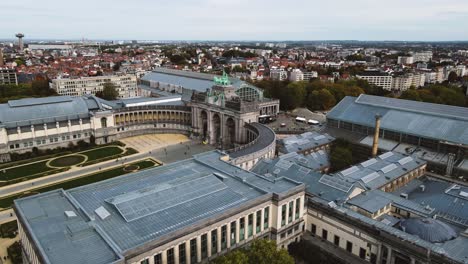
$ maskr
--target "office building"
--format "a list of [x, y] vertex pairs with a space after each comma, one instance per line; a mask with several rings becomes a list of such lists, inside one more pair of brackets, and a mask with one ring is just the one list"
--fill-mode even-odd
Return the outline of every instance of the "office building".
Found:
[[129, 98], [138, 96], [137, 80], [135, 75], [115, 75], [111, 76], [107, 76], [85, 77], [74, 79], [56, 79], [52, 80], [51, 87], [53, 89], [60, 95], [75, 96], [94, 95], [98, 92], [102, 91], [105, 83], [112, 83], [115, 87], [118, 92], [120, 98]]

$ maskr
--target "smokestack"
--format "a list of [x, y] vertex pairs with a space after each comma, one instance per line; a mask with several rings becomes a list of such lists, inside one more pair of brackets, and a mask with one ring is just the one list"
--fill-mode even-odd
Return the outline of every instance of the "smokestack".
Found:
[[372, 157], [376, 157], [377, 156], [379, 139], [380, 123], [381, 116], [378, 113], [375, 117], [375, 129], [373, 141], [372, 150]]
[[0, 67], [3, 67], [4, 65], [3, 51], [0, 47]]

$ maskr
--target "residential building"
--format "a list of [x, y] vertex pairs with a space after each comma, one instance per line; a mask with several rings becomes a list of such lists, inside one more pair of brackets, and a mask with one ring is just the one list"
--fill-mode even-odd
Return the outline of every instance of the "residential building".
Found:
[[291, 71], [289, 80], [293, 82], [302, 81], [304, 80], [304, 76], [303, 72], [299, 69], [295, 69]]
[[0, 84], [11, 84], [16, 85], [18, 84], [17, 75], [16, 71], [13, 69], [4, 68], [0, 68]]
[[392, 86], [392, 90], [397, 91], [405, 91], [412, 87], [418, 88], [424, 86], [425, 80], [425, 75], [421, 73], [404, 73], [402, 74], [395, 74], [393, 77]]
[[420, 52], [416, 52], [412, 53], [413, 58], [414, 62], [427, 62], [431, 61], [433, 56], [433, 52], [431, 51], [424, 51]]
[[378, 86], [384, 89], [385, 90], [391, 90], [392, 88], [392, 76], [389, 74], [385, 72], [375, 71], [363, 71], [365, 72], [356, 75], [357, 78], [362, 79], [367, 81], [371, 84]]
[[135, 97], [139, 96], [137, 86], [137, 79], [135, 75], [113, 75], [111, 76], [83, 77], [75, 79], [56, 79], [52, 80], [51, 87], [53, 89], [60, 95], [74, 96], [95, 95], [103, 90], [104, 84], [108, 83], [112, 83], [115, 87], [118, 93], [118, 98], [128, 98]]
[[396, 63], [405, 65], [412, 64], [414, 63], [414, 57], [408, 56], [399, 56]]
[[309, 81], [309, 80], [314, 78], [318, 78], [318, 72], [314, 71], [306, 72], [308, 71], [304, 71], [302, 72], [303, 74], [303, 78], [305, 81]]
[[277, 80], [282, 81], [287, 79], [288, 78], [288, 74], [286, 70], [282, 68], [273, 68], [271, 69], [270, 70], [270, 78], [273, 80]]

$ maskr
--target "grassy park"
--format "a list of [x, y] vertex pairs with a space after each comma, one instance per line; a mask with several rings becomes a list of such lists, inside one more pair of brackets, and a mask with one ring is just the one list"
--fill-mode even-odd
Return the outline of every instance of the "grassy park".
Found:
[[[40, 187], [26, 192], [16, 194], [11, 196], [0, 198], [0, 210], [7, 209], [11, 207], [15, 199], [49, 191], [62, 188], [66, 190], [80, 186], [85, 185], [104, 180], [109, 179], [129, 173], [133, 171], [133, 169], [141, 170], [162, 165], [152, 159], [148, 159], [132, 163], [115, 168], [94, 173], [70, 180], [49, 185], [44, 187]], [[132, 170], [127, 169], [129, 166]]]
[[137, 151], [131, 148], [124, 148], [114, 145], [109, 145], [75, 153], [52, 157], [24, 164], [24, 162], [18, 163], [14, 163], [9, 166], [4, 165], [0, 167], [0, 186], [8, 185], [61, 172], [67, 171], [72, 166], [86, 166], [99, 163], [105, 161], [130, 155], [137, 153]]

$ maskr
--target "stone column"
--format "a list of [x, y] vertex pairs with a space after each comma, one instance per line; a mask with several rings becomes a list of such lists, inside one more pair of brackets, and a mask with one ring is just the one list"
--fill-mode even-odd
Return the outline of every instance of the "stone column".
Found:
[[212, 246], [212, 242], [211, 231], [207, 232], [207, 254], [208, 258], [211, 257], [212, 253], [211, 252]]
[[161, 252], [162, 260], [162, 264], [167, 264], [167, 252], [166, 250]]
[[240, 221], [238, 218], [236, 221], [236, 244], [238, 244], [240, 240], [239, 241], [240, 235]]
[[256, 234], [256, 226], [257, 218], [256, 216], [257, 212], [255, 212], [257, 211], [253, 212], [253, 227], [252, 225], [253, 229], [253, 236], [257, 235]]
[[190, 240], [189, 240], [185, 242], [186, 259], [186, 263], [192, 263], [190, 262], [191, 258], [190, 245]]
[[221, 228], [219, 228], [221, 227], [217, 228], [217, 251], [218, 253], [221, 252]]
[[231, 246], [231, 222], [227, 223], [227, 248], [230, 248]]
[[175, 246], [174, 247], [174, 262], [175, 264], [179, 264], [179, 246], [177, 245]]
[[201, 262], [201, 236], [197, 236], [196, 238], [197, 244], [197, 262]]
[[261, 219], [260, 230], [263, 231], [264, 229], [264, 220], [265, 210], [263, 207], [261, 210], [261, 217], [260, 221]]

